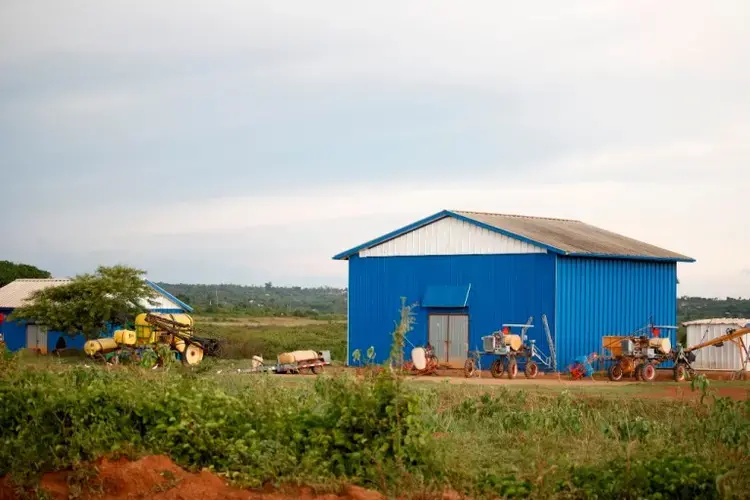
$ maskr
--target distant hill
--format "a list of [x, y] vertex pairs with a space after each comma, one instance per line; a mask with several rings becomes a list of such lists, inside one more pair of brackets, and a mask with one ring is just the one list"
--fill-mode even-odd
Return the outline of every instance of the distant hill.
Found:
[[733, 317], [750, 318], [750, 299], [736, 298], [728, 297], [724, 299], [693, 297], [680, 297], [677, 304], [678, 310], [678, 321], [680, 322], [698, 319], [722, 317]]
[[266, 316], [289, 315], [310, 317], [336, 315], [345, 315], [347, 311], [346, 296], [346, 289], [327, 287], [308, 288], [298, 287], [277, 287], [269, 282], [263, 286], [178, 284], [158, 283], [162, 287], [180, 299], [195, 308], [197, 313], [227, 313]]

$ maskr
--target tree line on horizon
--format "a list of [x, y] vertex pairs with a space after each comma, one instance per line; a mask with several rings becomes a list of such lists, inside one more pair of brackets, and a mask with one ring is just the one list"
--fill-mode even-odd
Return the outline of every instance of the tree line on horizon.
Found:
[[[192, 284], [180, 283], [174, 284], [159, 282], [160, 286], [195, 309], [197, 313], [213, 314], [266, 315], [274, 316], [279, 315], [312, 317], [341, 316], [347, 314], [347, 289], [327, 286], [315, 287], [287, 286], [276, 286], [271, 282], [267, 282], [262, 285], [210, 284]], [[750, 298], [710, 298], [690, 296], [677, 297], [678, 323], [703, 318], [726, 317], [750, 318]], [[51, 278], [51, 272], [28, 264], [2, 260], [0, 264], [0, 288], [17, 279], [42, 278]]]

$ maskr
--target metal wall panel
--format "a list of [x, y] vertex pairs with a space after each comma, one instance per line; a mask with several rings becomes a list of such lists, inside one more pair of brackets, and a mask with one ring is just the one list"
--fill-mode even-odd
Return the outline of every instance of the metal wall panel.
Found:
[[468, 339], [468, 331], [469, 319], [468, 315], [453, 315], [448, 316], [449, 324], [449, 343], [448, 364], [455, 367], [462, 367], [466, 359], [469, 348]]
[[[696, 355], [696, 359], [692, 366], [699, 370], [736, 371], [742, 369], [742, 360], [741, 351], [734, 342], [726, 342], [721, 347], [711, 346], [694, 351]], [[716, 321], [706, 324], [687, 324], [687, 342], [688, 346], [697, 344], [725, 335], [728, 328], [737, 329], [744, 327], [750, 320], [746, 320], [740, 324]], [[746, 347], [750, 349], [750, 333], [742, 337]], [[750, 365], [747, 370], [750, 371]]]
[[[556, 338], [559, 370], [565, 371], [577, 356], [601, 353], [601, 338], [606, 335], [625, 335], [648, 324], [650, 320], [659, 325], [676, 326], [677, 279], [675, 262], [638, 261], [611, 259], [577, 258], [557, 256], [557, 288], [556, 325], [549, 324]], [[663, 331], [661, 336], [668, 336], [674, 345], [676, 341], [676, 330]], [[666, 363], [662, 367], [672, 366]]]
[[[551, 254], [526, 254], [522, 255], [479, 255], [400, 257], [352, 257], [349, 261], [349, 353], [358, 348], [364, 354], [370, 345], [375, 348], [377, 362], [384, 362], [389, 355], [392, 331], [399, 316], [401, 297], [406, 297], [408, 304], [416, 304], [413, 331], [409, 333], [408, 340], [415, 345], [427, 343], [428, 315], [431, 311], [438, 314], [454, 313], [469, 314], [468, 333], [470, 351], [481, 347], [481, 337], [501, 328], [502, 323], [525, 323], [529, 316], [534, 316], [535, 328], [529, 330], [529, 334], [545, 352], [547, 344], [541, 324], [541, 313], [547, 314], [550, 325], [554, 332], [555, 319], [554, 302], [555, 256]], [[419, 306], [427, 287], [437, 285], [472, 285], [466, 308], [451, 310], [438, 309], [432, 310]], [[407, 341], [405, 359], [410, 359], [411, 347]], [[484, 359], [481, 366], [490, 366]]]
[[368, 249], [360, 251], [359, 257], [409, 256], [440, 255], [501, 254], [515, 254], [546, 253], [546, 249], [498, 233], [452, 217], [446, 217]]
[[[0, 332], [2, 332], [6, 346], [10, 351], [16, 351], [26, 347], [26, 324], [23, 322], [11, 321], [6, 319], [0, 326]], [[7, 316], [13, 311], [10, 309], [0, 310], [0, 311]]]

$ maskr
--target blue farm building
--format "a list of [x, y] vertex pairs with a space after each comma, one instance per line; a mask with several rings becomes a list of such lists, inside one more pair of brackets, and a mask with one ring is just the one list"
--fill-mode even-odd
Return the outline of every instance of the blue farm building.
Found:
[[[68, 283], [69, 279], [53, 279], [17, 279], [0, 289], [0, 332], [8, 349], [14, 351], [26, 348], [34, 350], [44, 354], [67, 349], [82, 349], [86, 340], [83, 334], [70, 335], [62, 332], [48, 330], [43, 326], [28, 322], [8, 320], [8, 316], [17, 308], [22, 306], [31, 296], [35, 291]], [[160, 313], [189, 313], [193, 310], [190, 306], [181, 301], [153, 282], [146, 280], [147, 284], [156, 291], [156, 297], [142, 300], [141, 305], [145, 311]], [[102, 336], [111, 335], [116, 326], [112, 326], [108, 332], [102, 332]]]
[[[533, 316], [533, 327], [527, 331], [528, 338], [535, 341], [542, 351], [550, 353], [541, 318], [546, 315], [555, 349], [558, 371], [566, 371], [575, 358], [601, 352], [601, 338], [606, 335], [625, 335], [650, 325], [676, 326], [677, 262], [693, 262], [695, 259], [574, 220], [445, 210], [334, 256], [338, 260], [348, 260], [348, 364], [353, 364], [352, 352], [359, 350], [364, 363], [368, 348], [375, 347], [375, 362], [381, 363], [389, 357], [391, 334], [400, 315], [401, 297], [414, 306], [415, 322], [407, 337], [405, 358], [409, 360], [411, 347], [431, 343], [442, 366], [462, 367], [470, 351], [483, 348], [481, 338], [501, 329], [502, 324], [523, 324]], [[675, 329], [666, 329], [659, 333], [675, 342]], [[482, 368], [490, 367], [483, 357]]]

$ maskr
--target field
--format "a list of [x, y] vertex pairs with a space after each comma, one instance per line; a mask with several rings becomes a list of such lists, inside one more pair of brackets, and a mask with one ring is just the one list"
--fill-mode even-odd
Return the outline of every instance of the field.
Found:
[[[750, 498], [750, 383], [698, 379], [691, 383], [658, 382], [653, 384], [570, 381], [549, 376], [535, 381], [460, 377], [402, 377], [387, 370], [334, 368], [319, 376], [240, 374], [231, 369], [245, 364], [245, 359], [208, 360], [195, 370], [174, 363], [156, 371], [124, 366], [105, 367], [77, 358], [5, 357], [0, 368], [0, 476], [5, 476], [0, 498], [22, 491], [64, 498], [101, 494], [108, 498], [255, 498], [271, 492], [279, 498], [457, 498]], [[304, 346], [343, 352], [344, 324], [332, 322], [287, 326], [247, 323], [241, 321], [199, 322], [200, 327], [230, 339], [232, 345], [272, 359], [277, 351]]]

